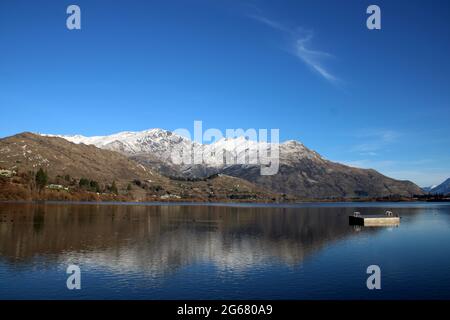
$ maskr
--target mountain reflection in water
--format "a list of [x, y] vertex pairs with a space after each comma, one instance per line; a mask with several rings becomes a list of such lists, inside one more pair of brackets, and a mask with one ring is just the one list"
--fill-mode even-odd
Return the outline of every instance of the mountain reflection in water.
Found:
[[10, 261], [26, 263], [28, 259], [41, 255], [60, 260], [73, 259], [87, 263], [107, 266], [120, 272], [135, 271], [157, 273], [164, 273], [198, 261], [211, 261], [220, 268], [247, 268], [259, 263], [265, 259], [277, 259], [288, 265], [295, 265], [328, 243], [354, 234], [354, 229], [348, 226], [348, 215], [353, 211], [348, 208], [264, 208], [209, 206], [135, 206], [103, 205], [12, 204], [0, 207], [0, 255]]
[[[78, 299], [82, 298], [185, 299], [256, 299], [377, 298], [446, 298], [450, 289], [450, 206], [433, 204], [317, 204], [281, 207], [260, 205], [255, 207], [248, 205], [227, 206], [221, 205], [140, 205], [136, 204], [2, 203], [0, 207], [0, 298], [51, 298]], [[349, 225], [348, 216], [357, 210], [366, 214], [379, 214], [389, 209], [403, 217], [398, 228], [356, 228]], [[383, 290], [377, 293], [366, 289], [367, 267], [373, 264], [381, 265], [383, 277]], [[82, 274], [82, 290], [75, 292], [66, 289], [66, 267], [72, 263], [80, 266]]]

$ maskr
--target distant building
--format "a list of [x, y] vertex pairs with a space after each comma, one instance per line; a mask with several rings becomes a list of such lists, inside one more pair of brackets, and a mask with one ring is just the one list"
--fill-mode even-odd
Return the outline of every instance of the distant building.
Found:
[[161, 199], [180, 199], [182, 198], [178, 195], [171, 194], [168, 194], [160, 196]]
[[9, 170], [0, 169], [0, 176], [9, 178], [15, 175], [17, 171]]
[[65, 187], [61, 185], [53, 184], [51, 184], [47, 186], [48, 189], [55, 190], [60, 190], [69, 191], [69, 188], [67, 187]]

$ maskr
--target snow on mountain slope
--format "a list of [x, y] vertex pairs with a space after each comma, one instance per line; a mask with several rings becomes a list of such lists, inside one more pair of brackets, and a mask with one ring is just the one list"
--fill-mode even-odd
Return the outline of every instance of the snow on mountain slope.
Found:
[[450, 178], [448, 179], [439, 185], [433, 187], [429, 192], [433, 194], [442, 194], [447, 195], [445, 194], [450, 194]]
[[167, 159], [170, 155], [171, 150], [176, 146], [182, 146], [187, 148], [191, 147], [194, 143], [188, 139], [179, 135], [173, 134], [172, 132], [160, 129], [151, 129], [139, 132], [132, 132], [128, 131], [106, 136], [96, 136], [88, 137], [80, 135], [67, 136], [63, 135], [45, 135], [48, 136], [54, 136], [62, 138], [74, 143], [78, 144], [82, 143], [88, 145], [94, 145], [99, 148], [117, 151], [129, 156], [144, 153], [151, 153], [164, 159]]
[[196, 154], [193, 163], [218, 168], [235, 163], [240, 164], [250, 163], [251, 164], [260, 164], [260, 155], [262, 152], [266, 152], [267, 156], [276, 156], [276, 152], [279, 152], [280, 161], [286, 163], [298, 160], [298, 158], [306, 158], [318, 161], [323, 161], [322, 157], [314, 151], [308, 149], [301, 143], [293, 140], [278, 144], [249, 140], [244, 137], [228, 138], [223, 138], [211, 144], [201, 144], [194, 142], [189, 139], [166, 130], [160, 129], [150, 129], [139, 132], [131, 132], [127, 131], [107, 136], [98, 136], [88, 137], [80, 135], [67, 136], [61, 135], [43, 135], [46, 136], [56, 136], [67, 140], [77, 144], [81, 143], [94, 145], [100, 148], [119, 152], [128, 156], [148, 154], [161, 161], [169, 161], [173, 160], [172, 154], [176, 150], [190, 150], [192, 154]]
[[[381, 197], [393, 195], [408, 196], [424, 193], [421, 189], [411, 182], [394, 180], [381, 174], [374, 170], [354, 168], [326, 160], [314, 151], [309, 149], [297, 141], [287, 141], [280, 144], [252, 141], [244, 137], [230, 138], [224, 138], [210, 144], [200, 144], [168, 131], [160, 129], [152, 129], [140, 132], [123, 132], [107, 136], [88, 137], [78, 136], [58, 136], [75, 143], [92, 144], [100, 148], [116, 151], [126, 155], [137, 162], [155, 169], [164, 175], [175, 178], [189, 179], [203, 178], [216, 174], [222, 174], [242, 178], [266, 189], [279, 193], [298, 196], [309, 199], [324, 198]], [[267, 167], [267, 162], [259, 162], [267, 152], [266, 160], [279, 159], [278, 164], [269, 163], [277, 170], [272, 174], [262, 174], [262, 170]], [[175, 162], [173, 155], [178, 154], [181, 149], [184, 157], [191, 161]]]

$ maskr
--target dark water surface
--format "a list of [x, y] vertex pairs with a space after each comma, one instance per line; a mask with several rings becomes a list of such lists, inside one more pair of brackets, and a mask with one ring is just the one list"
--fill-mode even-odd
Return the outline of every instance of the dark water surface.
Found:
[[[138, 205], [57, 204], [0, 204], [0, 299], [42, 298], [83, 299], [313, 299], [450, 299], [450, 204], [307, 204], [299, 206], [278, 207], [274, 206]], [[356, 228], [348, 225], [348, 215], [357, 210], [365, 214], [378, 214], [390, 209], [402, 217], [400, 227]], [[68, 290], [66, 286], [66, 267], [76, 263], [81, 269], [81, 290]], [[381, 267], [381, 290], [368, 290], [366, 284], [368, 266], [374, 264]]]

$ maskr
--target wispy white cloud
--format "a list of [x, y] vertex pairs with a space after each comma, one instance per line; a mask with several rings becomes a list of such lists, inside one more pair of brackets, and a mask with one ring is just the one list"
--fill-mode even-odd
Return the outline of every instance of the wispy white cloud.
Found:
[[274, 29], [288, 33], [292, 32], [291, 31], [279, 22], [275, 21], [261, 15], [249, 15], [249, 17]]
[[421, 187], [427, 187], [441, 184], [443, 182], [450, 177], [449, 171], [441, 170], [442, 171], [432, 170], [403, 170], [392, 170], [384, 172], [386, 175], [396, 179], [413, 181], [414, 182]]
[[375, 138], [381, 139], [388, 142], [395, 140], [401, 135], [400, 132], [390, 129], [386, 129], [382, 128], [380, 129], [369, 129], [362, 131], [357, 134], [357, 137], [364, 138], [377, 137]]
[[300, 30], [296, 36], [295, 47], [295, 54], [309, 66], [327, 80], [331, 82], [335, 82], [339, 79], [327, 70], [323, 64], [323, 59], [333, 57], [331, 54], [324, 52], [311, 49], [310, 43], [313, 37], [313, 33], [308, 31]]
[[[433, 163], [433, 159], [423, 159], [412, 161], [382, 160], [363, 159], [358, 160], [348, 160], [336, 161], [338, 162], [352, 167], [368, 169], [374, 169], [387, 176], [395, 179], [412, 181], [422, 187], [440, 184], [450, 176], [450, 171], [443, 168], [439, 168], [431, 166]], [[423, 167], [425, 163], [427, 166]]]
[[388, 160], [380, 160], [378, 161], [370, 159], [362, 159], [358, 160], [338, 161], [339, 162], [346, 165], [353, 167], [360, 168], [375, 169], [375, 168], [379, 169], [383, 169], [390, 168], [397, 163], [396, 161]]
[[356, 152], [363, 156], [377, 156], [379, 152], [383, 149], [396, 142], [401, 135], [399, 132], [393, 130], [381, 129], [375, 130], [367, 130], [363, 132], [358, 133], [354, 138], [364, 140], [364, 142], [357, 144], [351, 148], [351, 152]]
[[250, 15], [249, 17], [271, 28], [284, 33], [284, 34], [288, 35], [291, 42], [292, 53], [323, 78], [330, 82], [335, 83], [339, 81], [338, 77], [331, 73], [324, 65], [324, 60], [334, 57], [329, 53], [317, 50], [312, 47], [313, 33], [312, 31], [306, 30], [300, 27], [290, 28], [279, 22], [268, 18], [260, 14], [258, 15]]

